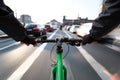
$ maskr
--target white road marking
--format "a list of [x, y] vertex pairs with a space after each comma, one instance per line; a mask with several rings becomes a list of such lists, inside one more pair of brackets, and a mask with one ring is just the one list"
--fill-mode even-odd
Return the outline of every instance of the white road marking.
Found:
[[[48, 43], [45, 43], [43, 44], [35, 50], [33, 54], [29, 57], [28, 57], [24, 63], [16, 70], [13, 72], [13, 74], [6, 80], [20, 80], [25, 73], [30, 67], [38, 57], [44, 49], [47, 44]], [[55, 35], [58, 30], [57, 30], [47, 39], [50, 39]]]
[[14, 45], [18, 45], [19, 43], [20, 42], [16, 42], [14, 43], [4, 47], [0, 48], [0, 50], [3, 50], [10, 47]]
[[[1, 43], [5, 41], [7, 41], [11, 39], [3, 39], [3, 40], [0, 40]], [[12, 39], [11, 40], [12, 40]]]
[[[91, 56], [85, 49], [81, 47], [77, 47], [77, 48], [84, 57], [92, 67], [97, 73], [101, 78], [103, 80], [111, 80], [111, 79], [110, 75], [106, 74], [106, 72], [110, 74], [107, 70], [108, 69], [104, 69], [106, 68], [104, 67]], [[69, 38], [73, 38], [65, 31], [64, 31], [68, 36]]]
[[103, 80], [111, 80], [110, 77], [110, 75], [106, 74], [106, 72], [110, 73], [106, 70], [108, 69], [104, 69], [106, 68], [104, 67], [91, 56], [85, 49], [80, 46], [81, 47], [77, 47], [77, 48], [84, 57], [92, 67], [97, 73], [101, 78]]
[[109, 48], [114, 50], [120, 52], [120, 47], [113, 45], [104, 45], [107, 46]]
[[64, 30], [63, 30], [66, 35], [70, 38], [73, 38]]

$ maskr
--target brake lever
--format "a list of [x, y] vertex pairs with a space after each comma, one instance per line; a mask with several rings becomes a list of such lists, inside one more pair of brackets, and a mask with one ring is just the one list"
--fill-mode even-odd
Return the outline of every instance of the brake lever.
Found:
[[71, 42], [67, 43], [70, 44], [72, 46], [80, 46], [81, 44], [81, 42]]

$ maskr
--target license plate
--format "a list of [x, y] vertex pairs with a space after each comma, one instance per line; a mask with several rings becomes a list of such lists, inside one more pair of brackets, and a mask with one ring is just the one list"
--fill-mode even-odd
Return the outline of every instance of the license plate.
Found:
[[27, 29], [27, 31], [32, 31], [32, 29]]

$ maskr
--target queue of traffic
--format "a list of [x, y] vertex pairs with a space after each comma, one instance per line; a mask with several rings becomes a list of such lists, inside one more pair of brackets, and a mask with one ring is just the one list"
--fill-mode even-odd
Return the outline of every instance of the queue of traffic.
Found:
[[[84, 23], [80, 25], [67, 25], [65, 26], [65, 30], [66, 30], [77, 35], [81, 37], [87, 34], [89, 34], [89, 32], [92, 27], [92, 23]], [[120, 35], [119, 37], [120, 29], [120, 25], [111, 32], [104, 36], [105, 37], [114, 39], [119, 40], [120, 40]]]

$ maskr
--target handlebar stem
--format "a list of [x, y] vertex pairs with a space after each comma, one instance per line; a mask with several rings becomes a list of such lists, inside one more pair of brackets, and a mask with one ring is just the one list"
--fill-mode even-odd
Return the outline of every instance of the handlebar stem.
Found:
[[62, 53], [63, 51], [62, 47], [62, 43], [58, 43], [57, 46], [57, 50], [56, 48], [57, 53]]

